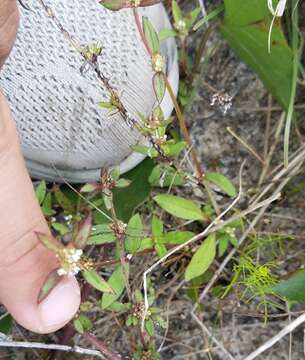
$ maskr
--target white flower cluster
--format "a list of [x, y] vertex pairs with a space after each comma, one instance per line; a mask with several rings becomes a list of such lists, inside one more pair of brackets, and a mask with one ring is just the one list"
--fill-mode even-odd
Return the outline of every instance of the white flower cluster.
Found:
[[77, 274], [81, 269], [79, 262], [82, 256], [83, 252], [81, 249], [71, 248], [66, 248], [62, 250], [63, 262], [65, 263], [61, 265], [63, 266], [57, 270], [58, 275], [62, 276], [65, 275], [72, 276]]
[[185, 21], [182, 19], [179, 20], [179, 21], [174, 24], [175, 29], [179, 32], [183, 32], [185, 31], [187, 26]]
[[162, 55], [158, 53], [157, 53], [152, 56], [152, 66], [154, 71], [158, 73], [161, 72], [163, 72], [165, 67], [165, 61]]
[[217, 104], [220, 106], [223, 112], [223, 114], [226, 114], [228, 110], [232, 107], [232, 96], [231, 96], [226, 93], [217, 93], [212, 96], [212, 97], [210, 105], [213, 106]]

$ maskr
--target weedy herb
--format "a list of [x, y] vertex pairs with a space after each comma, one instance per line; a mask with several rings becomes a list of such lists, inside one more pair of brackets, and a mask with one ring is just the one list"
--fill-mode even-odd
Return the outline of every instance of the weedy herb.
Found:
[[[194, 302], [193, 317], [199, 312], [206, 311], [204, 297], [208, 291], [215, 301], [224, 301], [233, 294], [238, 297], [238, 302], [249, 303], [254, 302], [259, 310], [263, 306], [263, 316], [267, 322], [269, 310], [282, 309], [274, 300], [304, 301], [304, 273], [299, 273], [283, 282], [278, 270], [282, 265], [277, 259], [284, 254], [286, 236], [275, 234], [263, 237], [256, 234], [256, 225], [259, 230], [268, 222], [260, 221], [270, 204], [279, 199], [282, 190], [291, 178], [299, 173], [305, 158], [303, 146], [288, 159], [289, 132], [296, 117], [295, 107], [301, 58], [300, 33], [296, 0], [289, 6], [283, 1], [275, 2], [264, 0], [225, 0], [202, 16], [202, 7], [194, 5], [185, 12], [183, 4], [175, 0], [167, 2], [172, 17], [173, 27], [157, 32], [149, 18], [140, 14], [139, 7], [153, 5], [160, 2], [151, 0], [144, 1], [104, 0], [98, 3], [112, 11], [131, 11], [152, 69], [152, 85], [155, 95], [155, 105], [150, 114], [143, 115], [140, 108], [136, 119], [130, 115], [119, 91], [113, 88], [98, 65], [103, 55], [103, 43], [83, 46], [63, 27], [53, 11], [43, 0], [39, 0], [47, 14], [83, 60], [82, 73], [93, 70], [99, 82], [108, 90], [108, 100], [100, 102], [98, 106], [121, 115], [127, 125], [138, 131], [149, 141], [133, 146], [133, 150], [149, 157], [141, 165], [122, 177], [118, 168], [102, 169], [99, 181], [74, 188], [70, 185], [49, 187], [42, 181], [36, 188], [37, 198], [55, 236], [37, 234], [41, 242], [57, 256], [59, 266], [47, 278], [37, 300], [42, 301], [65, 275], [82, 274], [82, 306], [73, 320], [74, 331], [69, 326], [64, 329], [63, 342], [69, 343], [76, 332], [113, 359], [119, 358], [93, 335], [104, 318], [128, 340], [129, 349], [121, 349], [124, 354], [140, 360], [161, 359], [159, 335], [169, 330], [164, 301], [182, 295], [177, 291], [169, 292], [180, 282], [178, 289]], [[260, 165], [264, 174], [268, 173], [267, 182], [242, 190], [243, 172], [238, 175], [239, 192], [234, 185], [238, 182], [218, 171], [219, 166], [208, 163], [199, 156], [198, 146], [188, 131], [193, 119], [185, 116], [184, 107], [191, 103], [202, 75], [208, 78], [208, 63], [202, 60], [203, 55], [213, 54], [209, 45], [210, 36], [218, 30], [239, 57], [255, 71], [271, 94], [287, 114], [285, 142], [285, 167], [279, 165], [270, 172], [269, 165], [275, 150], [270, 147]], [[177, 39], [180, 55], [180, 91], [177, 99], [166, 76], [167, 60], [162, 51], [162, 43], [170, 38]], [[210, 110], [220, 109], [225, 117], [233, 110], [232, 96], [204, 81], [204, 88], [211, 94]], [[175, 115], [169, 119], [165, 118], [160, 105], [167, 94], [175, 107]], [[285, 9], [291, 20], [291, 39], [288, 43], [280, 21]], [[198, 48], [191, 52], [193, 37], [202, 33]]]

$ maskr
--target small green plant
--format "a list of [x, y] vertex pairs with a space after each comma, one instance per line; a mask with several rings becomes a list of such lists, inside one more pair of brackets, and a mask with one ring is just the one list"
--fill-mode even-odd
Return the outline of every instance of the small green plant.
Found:
[[[37, 233], [40, 241], [57, 256], [58, 266], [47, 278], [38, 297], [41, 302], [64, 276], [81, 273], [83, 303], [73, 321], [75, 332], [84, 336], [96, 330], [96, 323], [92, 316], [93, 308], [99, 318], [111, 314], [122, 331], [128, 335], [129, 346], [128, 355], [140, 360], [159, 359], [157, 333], [167, 329], [169, 323], [164, 320], [166, 313], [158, 292], [159, 282], [150, 274], [160, 266], [167, 271], [173, 264], [174, 274], [188, 287], [185, 291], [200, 312], [205, 308], [200, 302], [202, 288], [206, 285], [215, 299], [225, 298], [234, 289], [242, 290], [238, 300], [247, 303], [255, 301], [259, 310], [263, 308], [265, 322], [268, 317], [268, 310], [279, 306], [272, 301], [273, 296], [298, 302], [304, 298], [303, 272], [285, 282], [279, 277], [277, 257], [283, 254], [284, 242], [290, 237], [277, 234], [263, 237], [245, 229], [248, 225], [248, 216], [266, 205], [254, 188], [242, 190], [242, 171], [239, 176], [240, 188], [215, 166], [204, 164], [198, 153], [188, 129], [189, 120], [185, 118], [183, 107], [190, 103], [206, 46], [211, 33], [218, 28], [233, 50], [259, 75], [266, 87], [282, 107], [292, 116], [296, 82], [297, 63], [293, 63], [300, 51], [297, 42], [288, 43], [279, 21], [272, 19], [283, 14], [285, 2], [225, 0], [201, 18], [201, 8], [195, 6], [186, 15], [175, 0], [169, 2], [174, 27], [157, 32], [148, 17], [142, 16], [137, 7], [154, 5], [160, 1], [112, 1], [104, 0], [99, 3], [112, 11], [131, 8], [139, 34], [151, 65], [155, 105], [149, 115], [138, 112], [136, 119], [128, 113], [120, 92], [113, 88], [98, 66], [98, 60], [103, 57], [103, 43], [79, 47], [57, 20], [56, 24], [80, 54], [87, 67], [91, 68], [108, 91], [108, 100], [98, 103], [99, 107], [109, 110], [110, 114], [119, 113], [128, 125], [144, 136], [148, 142], [132, 146], [133, 150], [148, 157], [143, 163], [122, 177], [118, 168], [102, 169], [99, 181], [74, 188], [70, 185], [49, 187], [41, 181], [36, 188], [37, 198], [56, 238]], [[162, 43], [170, 37], [177, 38], [179, 47], [181, 75], [180, 92], [177, 100], [166, 76], [167, 59], [162, 55]], [[212, 91], [211, 106], [219, 106], [225, 116], [232, 106], [232, 97], [224, 91], [217, 91], [211, 86], [206, 89]], [[167, 93], [175, 106], [175, 115], [166, 120], [160, 105]], [[196, 31], [204, 32], [195, 58], [187, 49]], [[218, 284], [218, 262], [223, 262], [233, 269]], [[268, 254], [262, 261], [254, 260], [260, 250]], [[237, 205], [242, 196], [245, 204], [249, 199], [248, 209]], [[54, 20], [55, 16], [47, 7], [49, 16]], [[280, 197], [276, 194], [270, 203]], [[268, 53], [268, 36], [271, 51]]]

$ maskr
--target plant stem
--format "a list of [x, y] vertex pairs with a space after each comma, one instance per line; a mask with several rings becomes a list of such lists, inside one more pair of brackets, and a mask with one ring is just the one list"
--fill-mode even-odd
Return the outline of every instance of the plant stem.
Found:
[[96, 336], [90, 333], [86, 333], [82, 336], [97, 348], [110, 360], [122, 360], [122, 356], [120, 354], [110, 351], [105, 344], [98, 339], [97, 340]]
[[181, 110], [179, 105], [172, 88], [165, 74], [163, 73], [162, 72], [166, 86], [166, 88], [170, 96], [174, 106], [178, 120], [180, 128], [183, 134], [183, 136], [190, 150], [193, 161], [195, 165], [197, 174], [197, 178], [200, 179], [204, 176], [204, 173], [202, 169], [200, 161], [199, 161], [197, 153], [193, 146], [193, 143], [186, 125], [186, 121], [184, 116]]
[[125, 233], [123, 233], [120, 229], [120, 223], [117, 217], [113, 202], [113, 199], [111, 199], [111, 212], [113, 220], [114, 228], [114, 232], [118, 241], [120, 260], [126, 290], [129, 301], [133, 300], [132, 299], [132, 294], [129, 282], [129, 276], [126, 270], [127, 268], [127, 264], [128, 264], [125, 257], [125, 246], [124, 242], [125, 238]]
[[291, 129], [292, 122], [294, 115], [294, 107], [296, 95], [298, 74], [299, 68], [299, 64], [300, 56], [298, 47], [299, 41], [299, 37], [298, 32], [299, 34], [298, 23], [298, 5], [297, 7], [298, 0], [293, 0], [291, 4], [291, 13], [292, 39], [293, 61], [293, 69], [292, 80], [291, 93], [289, 105], [287, 113], [286, 124], [285, 128], [284, 141], [284, 163], [286, 167], [288, 166], [289, 148], [290, 133]]

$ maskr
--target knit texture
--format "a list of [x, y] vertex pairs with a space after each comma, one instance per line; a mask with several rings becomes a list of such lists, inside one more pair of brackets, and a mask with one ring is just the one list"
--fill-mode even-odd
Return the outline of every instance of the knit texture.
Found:
[[[9, 100], [17, 123], [21, 138], [23, 151], [32, 175], [58, 181], [59, 173], [70, 181], [87, 181], [97, 179], [100, 168], [121, 165], [124, 172], [140, 161], [141, 157], [132, 153], [131, 146], [143, 140], [138, 131], [126, 124], [119, 113], [111, 114], [97, 105], [99, 101], [109, 101], [109, 94], [90, 69], [82, 75], [80, 69], [85, 63], [47, 16], [37, 0], [32, 0], [27, 2], [32, 11], [21, 10], [21, 24], [14, 49], [1, 74], [0, 84]], [[121, 99], [131, 116], [136, 119], [138, 112], [148, 115], [154, 106], [155, 98], [152, 87], [152, 73], [150, 60], [136, 28], [132, 10], [128, 9], [117, 12], [112, 12], [105, 9], [95, 0], [47, 0], [46, 3], [52, 8], [62, 24], [83, 46], [97, 44], [101, 45], [102, 53], [98, 60], [101, 71], [120, 95]], [[158, 30], [169, 26], [167, 16], [161, 4], [141, 10], [143, 15], [149, 16]], [[177, 79], [176, 49], [173, 39], [163, 45], [162, 51], [167, 58], [168, 73], [174, 70]], [[166, 103], [166, 113], [170, 113], [171, 105]]]

